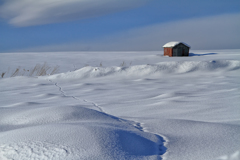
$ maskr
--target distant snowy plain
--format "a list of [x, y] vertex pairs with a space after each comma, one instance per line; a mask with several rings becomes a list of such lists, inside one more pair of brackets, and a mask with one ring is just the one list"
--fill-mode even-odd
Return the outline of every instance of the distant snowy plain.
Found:
[[[104, 160], [113, 159], [121, 160], [128, 159], [153, 159], [176, 160], [240, 160], [240, 50], [223, 50], [205, 51], [191, 51], [190, 57], [164, 57], [162, 52], [78, 52], [0, 53], [0, 73], [8, 71], [4, 78], [0, 78], [0, 160], [7, 160], [12, 159], [17, 160], [59, 160], [100, 159]], [[38, 63], [42, 64], [46, 62], [51, 66], [60, 65], [59, 74], [35, 77], [24, 76], [10, 77], [12, 71], [19, 66], [23, 68], [32, 68]]]

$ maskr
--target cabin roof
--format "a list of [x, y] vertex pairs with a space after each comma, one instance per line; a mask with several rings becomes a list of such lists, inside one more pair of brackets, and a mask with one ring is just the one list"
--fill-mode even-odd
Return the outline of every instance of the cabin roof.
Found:
[[185, 45], [190, 48], [191, 48], [189, 45], [183, 42], [175, 41], [170, 42], [166, 43], [163, 47], [170, 47], [170, 48], [174, 47], [179, 44], [181, 43]]

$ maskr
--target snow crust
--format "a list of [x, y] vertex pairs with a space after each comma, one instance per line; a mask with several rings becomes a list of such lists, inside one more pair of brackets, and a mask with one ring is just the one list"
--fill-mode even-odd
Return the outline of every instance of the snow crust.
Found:
[[9, 67], [21, 66], [28, 69], [34, 64], [44, 62], [53, 65], [60, 65], [60, 73], [50, 76], [36, 77], [17, 76], [0, 78], [0, 159], [29, 160], [67, 159], [71, 160], [88, 159], [151, 159], [190, 160], [238, 160], [240, 156], [240, 120], [239, 115], [240, 97], [240, 50], [220, 50], [218, 51], [194, 51], [190, 57], [164, 57], [160, 52], [95, 52], [89, 53], [85, 52], [55, 53], [1, 53], [0, 71], [4, 72]]
[[183, 42], [175, 41], [173, 41], [171, 42], [166, 43], [163, 47], [174, 47], [179, 44], [181, 43], [189, 47], [190, 48], [192, 47], [187, 44]]

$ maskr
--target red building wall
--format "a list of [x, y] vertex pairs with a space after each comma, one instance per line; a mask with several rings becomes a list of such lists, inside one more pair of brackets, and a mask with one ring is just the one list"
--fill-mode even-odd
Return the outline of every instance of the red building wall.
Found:
[[173, 48], [164, 48], [164, 56], [167, 56], [172, 57]]

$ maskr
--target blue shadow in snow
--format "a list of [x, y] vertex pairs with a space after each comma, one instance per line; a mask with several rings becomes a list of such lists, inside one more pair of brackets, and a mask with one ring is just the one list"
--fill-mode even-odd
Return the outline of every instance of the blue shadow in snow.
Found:
[[209, 53], [201, 54], [189, 53], [189, 56], [204, 56], [217, 54], [219, 53]]

